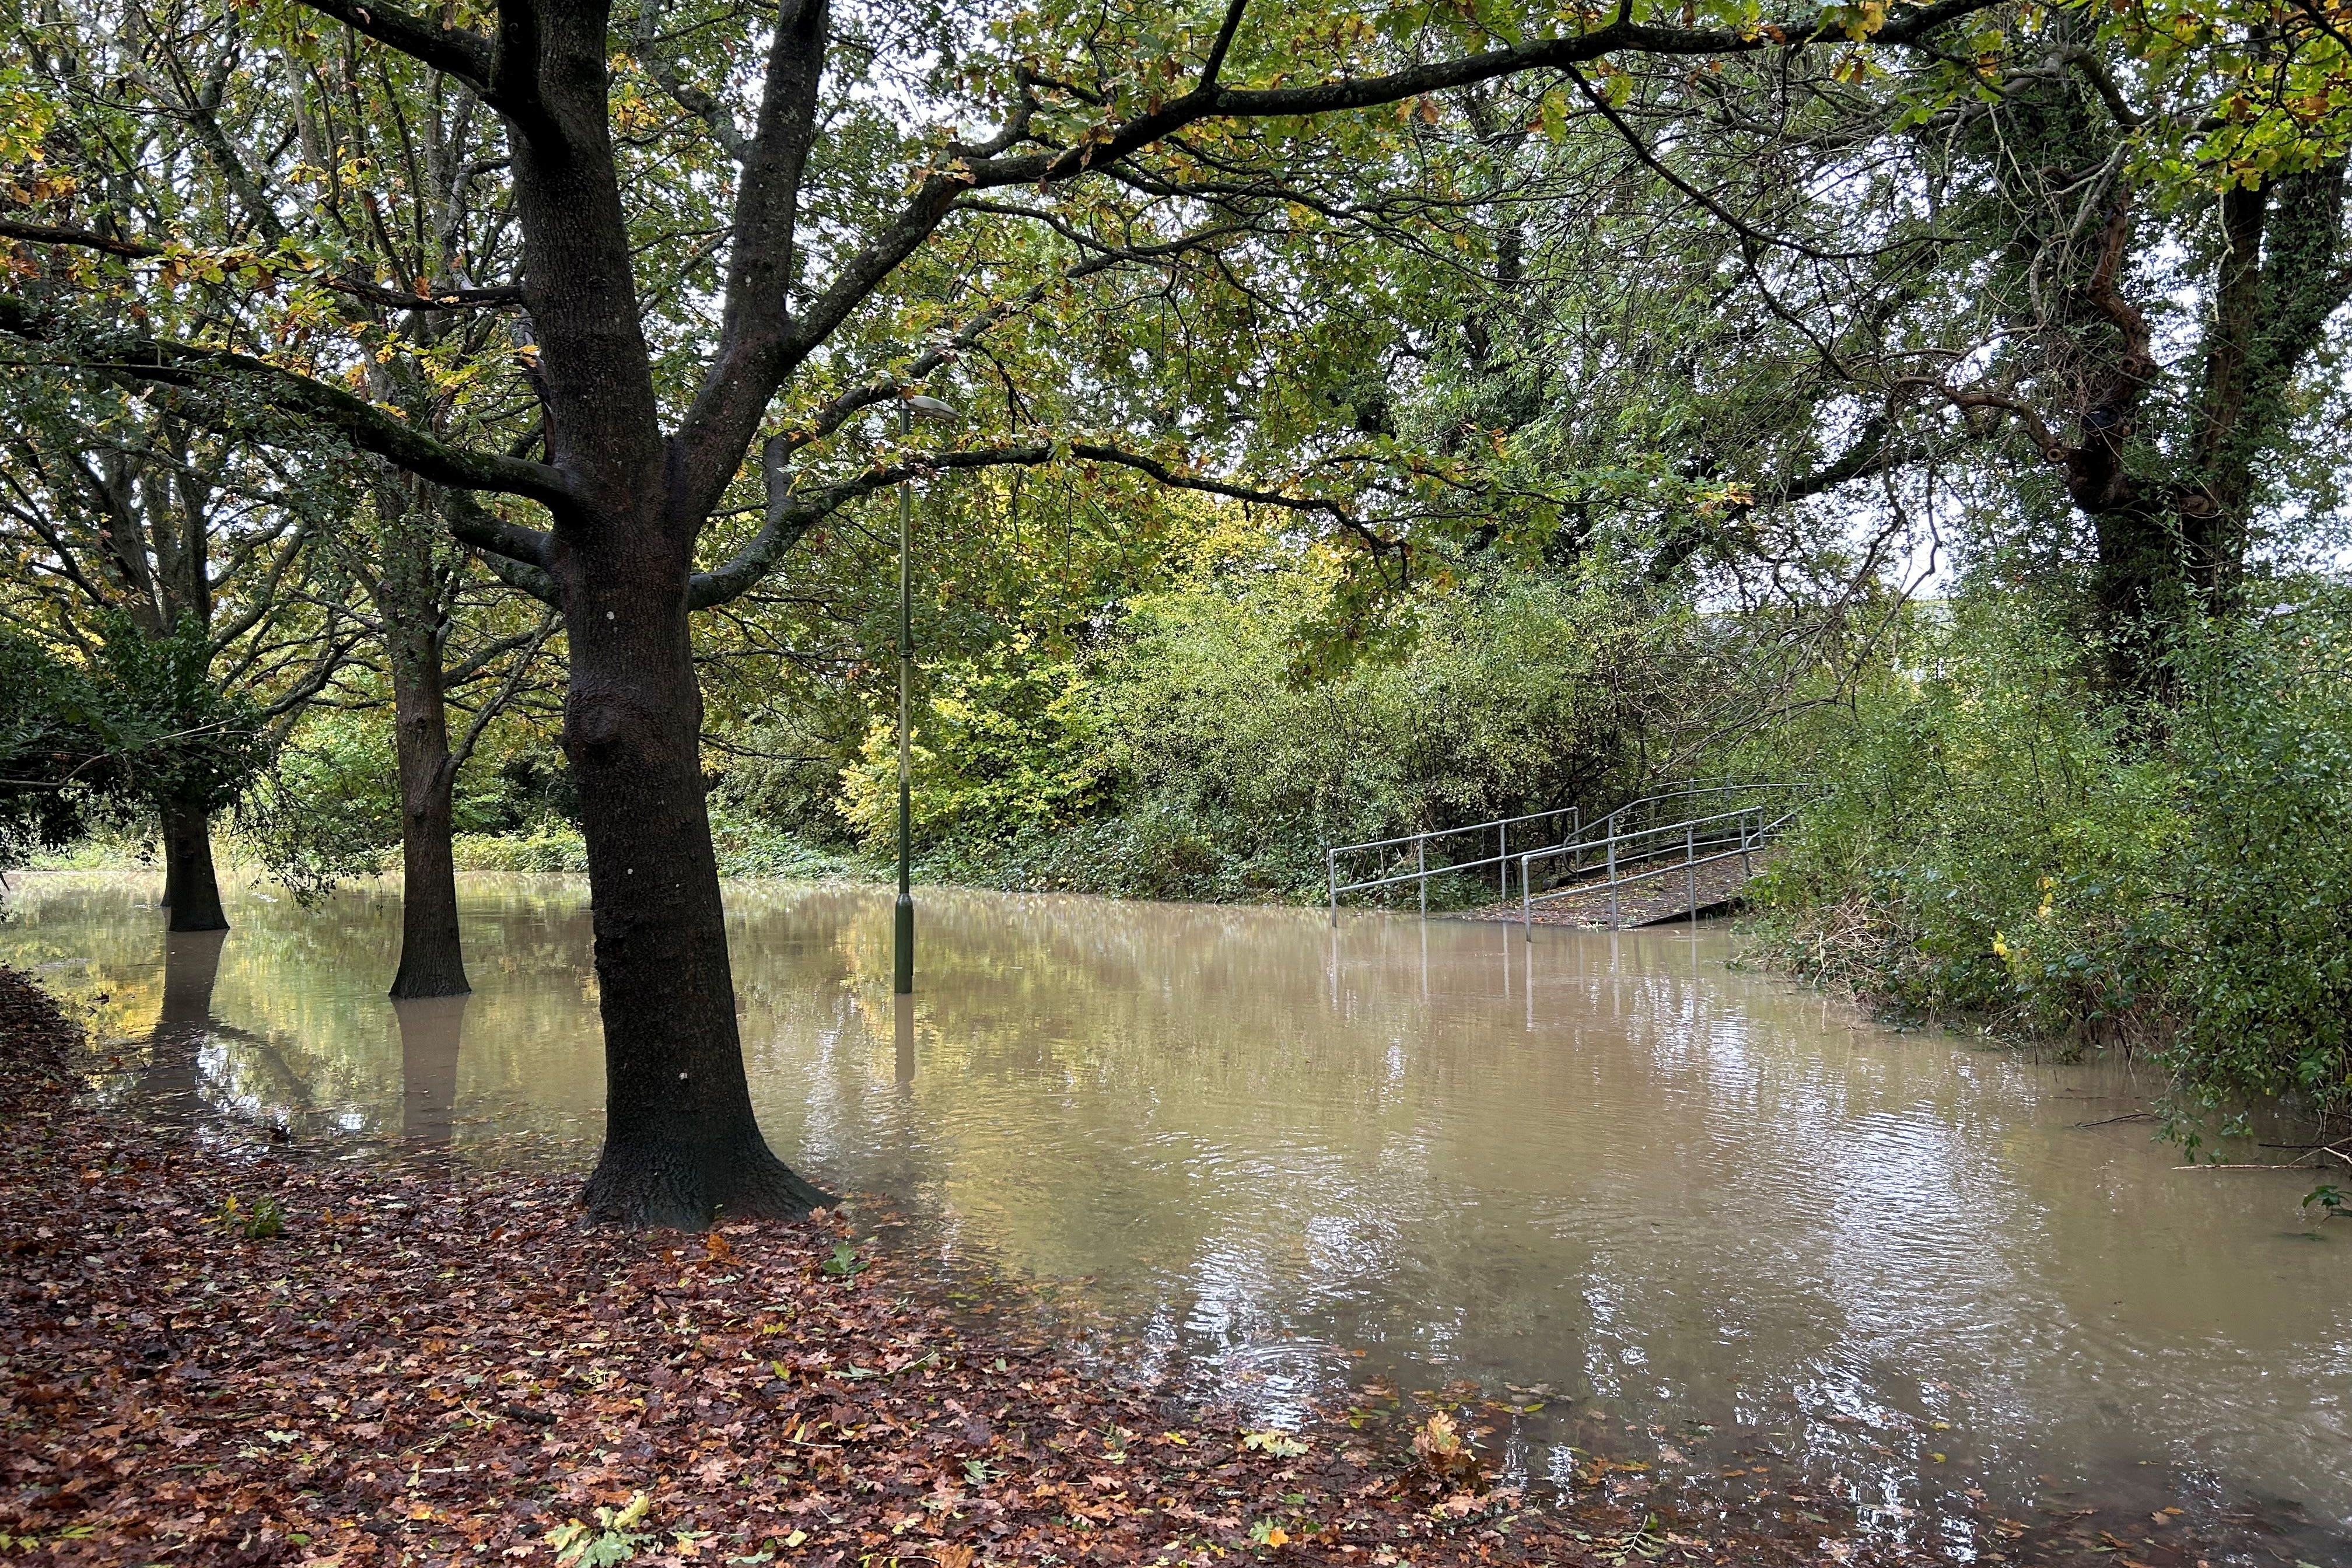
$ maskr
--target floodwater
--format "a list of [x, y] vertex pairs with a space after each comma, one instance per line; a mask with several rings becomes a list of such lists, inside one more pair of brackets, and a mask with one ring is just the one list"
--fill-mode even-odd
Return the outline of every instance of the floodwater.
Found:
[[[2309, 1171], [2191, 1170], [2138, 1119], [2161, 1083], [2123, 1063], [2050, 1064], [1948, 1037], [1892, 1034], [1783, 981], [1731, 967], [1729, 938], [1706, 926], [1614, 935], [1349, 914], [1334, 931], [1318, 912], [934, 891], [923, 895], [919, 994], [903, 1012], [888, 993], [888, 895], [874, 889], [742, 883], [728, 894], [744, 1037], [756, 1105], [772, 1144], [834, 1190], [891, 1194], [940, 1255], [1022, 1280], [1059, 1281], [1144, 1348], [1129, 1361], [1213, 1377], [1270, 1416], [1383, 1371], [1409, 1390], [1465, 1378], [1545, 1411], [1509, 1425], [1510, 1458], [1531, 1479], [1566, 1476], [1579, 1447], [1647, 1459], [1662, 1481], [1737, 1468], [1845, 1497], [1880, 1528], [1969, 1551], [1973, 1519], [2071, 1506], [2260, 1512], [2306, 1562], [2352, 1558], [2352, 1221], [2315, 1221]], [[58, 874], [18, 879], [0, 955], [86, 1002], [129, 1063], [113, 1093], [164, 1096], [367, 1149], [403, 1141], [485, 1160], [593, 1155], [603, 1082], [583, 886], [562, 879], [472, 877], [462, 887], [471, 999], [395, 1008], [382, 998], [397, 943], [396, 898], [361, 889], [314, 910], [241, 894], [227, 938], [164, 938], [152, 879]]]

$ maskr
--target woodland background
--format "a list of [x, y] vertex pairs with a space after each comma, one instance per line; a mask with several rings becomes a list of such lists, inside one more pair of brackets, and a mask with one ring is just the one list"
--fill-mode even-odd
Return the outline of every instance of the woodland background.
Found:
[[[978, 195], [841, 331], [793, 407], [804, 415], [870, 373], [922, 381], [978, 424], [1044, 433], [1045, 460], [959, 466], [959, 433], [917, 435], [915, 837], [923, 878], [1163, 899], [1318, 900], [1325, 846], [1570, 804], [1600, 810], [1673, 779], [1788, 779], [1814, 785], [1791, 849], [1759, 889], [1758, 953], [1906, 1014], [2158, 1054], [2178, 1077], [2180, 1126], [2280, 1096], [2326, 1115], [2352, 1109], [2352, 589], [2346, 584], [2352, 10], [2321, 1], [1896, 7], [1903, 45], [1874, 0], [1822, 13], [1810, 47], [1687, 61], [1629, 53], [1323, 119], [1209, 124], [1093, 182]], [[500, 520], [229, 383], [197, 399], [118, 373], [132, 326], [277, 357], [478, 445], [530, 450], [536, 348], [503, 277], [518, 244], [490, 118], [462, 88], [300, 6], [175, 1], [72, 14], [19, 0], [0, 22], [0, 248], [24, 297], [98, 300], [68, 330], [10, 314], [0, 513], [0, 753], [13, 861], [89, 864], [220, 841], [304, 897], [393, 867], [421, 830], [460, 868], [583, 870], [577, 795], [561, 741], [565, 625], [477, 545]], [[814, 527], [783, 567], [700, 621], [704, 773], [722, 869], [739, 875], [876, 875], [894, 829], [894, 510], [878, 486]], [[1214, 34], [1215, 10], [841, 5], [805, 202], [818, 234], [871, 225], [907, 163], [953, 167], [957, 105], [1029, 93], [1072, 121], [1154, 89], [1143, 66]], [[734, 120], [696, 80], [729, 80], [745, 7], [643, 3], [614, 21], [613, 88], [656, 379], [711, 310]], [[1234, 69], [1262, 82], [1344, 73], [1357, 60], [1511, 42], [1535, 23], [1507, 7], [1472, 3], [1413, 11], [1286, 5], [1236, 34]], [[840, 473], [909, 459], [887, 419], [844, 426]], [[717, 560], [757, 527], [756, 463], [710, 545]], [[1759, 37], [1762, 13], [1711, 3], [1679, 16]], [[446, 805], [420, 828], [405, 802], [431, 776]]]

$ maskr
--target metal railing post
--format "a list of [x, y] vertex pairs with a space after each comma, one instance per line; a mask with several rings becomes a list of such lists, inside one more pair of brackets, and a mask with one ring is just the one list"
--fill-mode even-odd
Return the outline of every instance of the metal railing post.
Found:
[[1509, 887], [1509, 865], [1507, 845], [1507, 821], [1498, 824], [1498, 870], [1500, 878], [1500, 897], [1507, 900]]
[[1744, 810], [1738, 820], [1743, 883], [1753, 876], [1750, 856], [1750, 841], [1748, 815]]
[[1425, 921], [1427, 910], [1427, 871], [1425, 860], [1425, 838], [1417, 838], [1415, 842], [1417, 868], [1416, 871], [1420, 900], [1420, 917]]
[[1622, 925], [1618, 894], [1615, 849], [1616, 834], [1612, 824], [1606, 841], [1607, 863], [1607, 883], [1609, 894], [1610, 921], [1612, 930]]
[[1329, 891], [1330, 923], [1335, 929], [1337, 925], [1337, 902], [1338, 893], [1336, 875], [1336, 850], [1327, 850], [1327, 877]]
[[1529, 857], [1522, 856], [1519, 868], [1522, 900], [1523, 928], [1526, 942], [1532, 942], [1532, 932], [1530, 883], [1528, 861]]
[[1690, 904], [1690, 917], [1695, 923], [1696, 910], [1695, 823], [1685, 820], [1686, 887]]

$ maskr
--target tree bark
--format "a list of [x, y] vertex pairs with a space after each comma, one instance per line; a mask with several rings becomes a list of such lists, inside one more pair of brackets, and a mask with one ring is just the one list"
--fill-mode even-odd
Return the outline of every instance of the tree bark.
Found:
[[751, 1105], [736, 1018], [731, 968], [699, 759], [701, 703], [688, 632], [688, 561], [649, 528], [595, 529], [604, 541], [627, 540], [665, 559], [597, 562], [566, 578], [571, 662], [564, 742], [578, 784], [590, 867], [595, 955], [605, 1047], [607, 1120], [604, 1146], [582, 1199], [596, 1221], [701, 1229], [719, 1216], [793, 1216], [830, 1200], [774, 1157], [762, 1138]]
[[2206, 364], [2189, 452], [2192, 477], [2180, 498], [2181, 526], [2191, 577], [2212, 608], [2224, 614], [2237, 608], [2263, 454], [2292, 427], [2298, 414], [2293, 395], [2295, 376], [2324, 338], [2326, 322], [2352, 289], [2352, 272], [2342, 265], [2347, 163], [2341, 158], [2252, 187], [2235, 186], [2221, 199], [2221, 226], [2226, 247], [2218, 270], [2215, 304], [2203, 345]]
[[209, 814], [200, 805], [171, 802], [161, 810], [166, 873], [164, 900], [169, 911], [168, 930], [176, 932], [218, 931], [229, 929], [219, 893], [209, 834]]
[[439, 581], [434, 568], [432, 533], [411, 511], [402, 479], [388, 477], [377, 489], [383, 556], [376, 593], [393, 682], [404, 868], [402, 948], [390, 994], [396, 999], [452, 996], [471, 991], [462, 960], [452, 843], [455, 760], [450, 746], [445, 699]]
[[[688, 599], [695, 542], [740, 459], [777, 378], [773, 334], [750, 333], [732, 316], [719, 353], [722, 390], [726, 418], [698, 406], [676, 441], [667, 440], [635, 285], [609, 110], [607, 6], [589, 3], [533, 9], [532, 93], [500, 102], [509, 125], [525, 294], [538, 336], [550, 455], [568, 481], [546, 564], [560, 594], [571, 652], [563, 742], [577, 782], [588, 854], [607, 1081], [606, 1140], [582, 1201], [596, 1221], [701, 1229], [720, 1215], [792, 1216], [829, 1200], [775, 1157], [761, 1137], [750, 1100], [699, 757], [702, 707], [689, 637]], [[822, 0], [812, 41], [805, 1], [779, 24], [773, 52], [798, 56], [809, 81], [823, 68]], [[774, 246], [790, 240], [789, 206], [780, 232], [739, 233], [735, 265], [782, 266]], [[788, 198], [765, 156], [747, 163], [745, 187]], [[763, 124], [785, 78], [772, 59]], [[759, 296], [781, 305], [781, 286]]]
[[455, 763], [450, 751], [437, 651], [402, 678], [403, 658], [394, 659], [397, 765], [402, 808], [404, 882], [402, 945], [399, 965], [389, 994], [395, 999], [456, 996], [471, 991], [462, 961], [452, 841]]
[[2117, 326], [2123, 348], [2084, 410], [2080, 444], [2065, 456], [2070, 496], [2095, 525], [2098, 548], [2096, 602], [2109, 641], [2109, 676], [2116, 689], [2164, 698], [2171, 693], [2164, 662], [2172, 633], [2204, 616], [2228, 616], [2237, 610], [2257, 492], [2260, 458], [2294, 425], [2294, 380], [2319, 342], [2326, 321], [2352, 289], [2343, 266], [2346, 163], [2340, 160], [2261, 184], [2233, 187], [2218, 203], [2222, 251], [2216, 272], [2213, 310], [2200, 347], [2203, 373], [2187, 449], [2187, 477], [2178, 480], [2136, 476], [2126, 465], [2126, 448], [2157, 372], [2148, 323], [2116, 290], [2129, 228], [2128, 204], [2119, 203], [2091, 289], [2091, 300]]

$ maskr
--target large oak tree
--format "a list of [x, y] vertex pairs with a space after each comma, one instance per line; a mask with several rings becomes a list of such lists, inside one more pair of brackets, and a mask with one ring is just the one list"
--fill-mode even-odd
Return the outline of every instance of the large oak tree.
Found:
[[[1203, 248], [1285, 210], [1285, 160], [1352, 162], [1367, 188], [1418, 177], [1412, 130], [1439, 118], [1447, 95], [1633, 57], [1682, 60], [1923, 44], [1986, 0], [1845, 6], [1770, 19], [1727, 3], [1569, 13], [1471, 5], [1423, 16], [1310, 7], [1169, 14], [1158, 8], [1008, 11], [990, 22], [877, 12], [843, 32], [824, 0], [666, 17], [585, 0], [519, 0], [421, 15], [373, 0], [310, 0], [308, 12], [262, 5], [123, 15], [118, 26], [19, 20], [26, 53], [102, 114], [19, 107], [11, 155], [72, 172], [39, 188], [41, 209], [0, 225], [26, 258], [0, 305], [0, 330], [97, 374], [141, 385], [178, 417], [290, 443], [331, 436], [447, 491], [456, 531], [563, 614], [571, 658], [565, 734], [589, 847], [608, 1092], [607, 1140], [584, 1198], [599, 1218], [698, 1226], [719, 1213], [790, 1214], [822, 1197], [766, 1148], [750, 1107], [703, 785], [692, 615], [746, 592], [834, 510], [911, 472], [1079, 460], [1296, 509], [1303, 520], [1391, 549], [1335, 479], [1301, 490], [1285, 475], [1213, 475], [1209, 459], [1249, 457], [1246, 441], [1194, 449], [1139, 429], [1084, 432], [1009, 416], [931, 452], [869, 447], [853, 424], [982, 350], [990, 332], [1066, 297], [1072, 279]], [[357, 169], [294, 84], [322, 51], [363, 55], [420, 113], [493, 115], [501, 141], [467, 176], [497, 182], [521, 242], [512, 276], [381, 276], [333, 243], [319, 203], [366, 203], [397, 160]], [[380, 402], [366, 363], [411, 351], [352, 322], [350, 300], [396, 312], [483, 313], [508, 331], [444, 334], [415, 355], [420, 383], [453, 405], [527, 385], [529, 408], [504, 447], [452, 439], [457, 424]], [[893, 279], [1008, 225], [1053, 238], [1025, 278], [996, 266], [955, 317], [891, 304]], [[163, 79], [193, 130], [184, 165], [127, 167], [92, 126], [138, 117], [129, 100], [146, 79]], [[200, 205], [124, 194], [156, 179], [212, 190], [208, 212], [274, 215], [208, 236], [174, 232]]]

